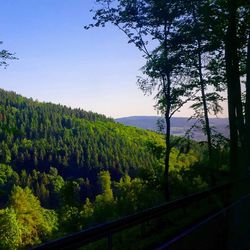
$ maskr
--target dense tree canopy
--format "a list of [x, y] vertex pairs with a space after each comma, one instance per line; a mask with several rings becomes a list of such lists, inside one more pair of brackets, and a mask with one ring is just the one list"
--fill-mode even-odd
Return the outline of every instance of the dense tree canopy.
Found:
[[48, 171], [50, 167], [56, 167], [60, 174], [66, 177], [72, 176], [93, 178], [91, 172], [94, 176], [98, 169], [107, 168], [112, 168], [115, 174], [119, 177], [119, 174], [134, 170], [143, 165], [150, 166], [155, 160], [152, 155], [148, 154], [145, 146], [145, 142], [150, 139], [155, 140], [161, 143], [162, 139], [160, 135], [134, 128], [127, 128], [121, 124], [116, 124], [113, 120], [97, 114], [80, 110], [74, 110], [58, 105], [39, 103], [2, 90], [0, 92], [0, 115], [1, 119], [0, 128], [0, 159], [2, 163], [11, 163], [11, 165], [20, 171], [23, 167], [29, 172], [35, 168], [44, 171]]
[[[0, 128], [0, 213], [1, 249], [16, 249], [26, 248], [57, 236], [83, 229], [89, 226], [140, 211], [163, 201], [161, 190], [164, 165], [164, 135], [115, 123], [113, 120], [100, 115], [79, 110], [73, 110], [64, 106], [47, 103], [40, 103], [0, 89], [0, 115], [1, 119]], [[198, 146], [194, 141], [193, 148], [188, 152], [183, 152], [177, 144], [171, 151], [170, 171], [172, 175], [172, 182], [177, 183], [182, 178], [183, 174], [191, 171], [190, 167], [198, 162], [199, 152]], [[206, 186], [205, 175], [201, 178], [198, 173], [194, 173], [195, 178], [200, 178], [200, 182]], [[192, 182], [193, 176], [190, 174], [190, 178], [186, 177], [188, 183]], [[194, 184], [190, 190], [194, 190], [198, 187]], [[180, 195], [177, 190], [175, 195]]]

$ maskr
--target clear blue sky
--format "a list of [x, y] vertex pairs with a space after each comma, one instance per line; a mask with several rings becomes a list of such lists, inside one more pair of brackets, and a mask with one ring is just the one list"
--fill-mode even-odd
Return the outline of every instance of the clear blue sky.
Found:
[[[0, 88], [14, 91], [27, 97], [31, 97], [40, 101], [47, 101], [84, 109], [114, 117], [118, 117], [134, 115], [157, 115], [153, 107], [154, 103], [151, 96], [144, 96], [136, 84], [136, 76], [140, 75], [140, 68], [144, 63], [141, 53], [132, 45], [127, 44], [127, 38], [119, 31], [112, 26], [84, 31], [83, 26], [92, 22], [90, 9], [95, 6], [94, 0], [1, 0], [0, 29], [0, 41], [5, 42], [0, 48], [15, 52], [19, 60], [11, 62], [6, 70], [0, 68]], [[185, 109], [179, 116], [187, 116], [189, 112]]]

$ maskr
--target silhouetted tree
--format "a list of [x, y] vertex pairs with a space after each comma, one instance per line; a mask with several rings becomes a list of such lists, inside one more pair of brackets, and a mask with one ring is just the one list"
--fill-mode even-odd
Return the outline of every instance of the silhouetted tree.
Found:
[[[245, 1], [240, 1], [228, 0], [225, 10], [227, 11], [228, 15], [226, 16], [227, 24], [225, 38], [225, 53], [226, 71], [228, 95], [229, 118], [230, 132], [230, 163], [233, 171], [233, 175], [243, 174], [246, 170], [246, 166], [244, 166], [245, 170], [239, 171], [238, 167], [246, 164], [246, 162], [242, 162], [242, 159], [247, 158], [239, 152], [249, 153], [248, 152], [246, 140], [248, 132], [246, 132], [247, 125], [246, 125], [249, 109], [246, 109], [246, 117], [244, 118], [243, 110], [241, 82], [242, 74], [240, 67], [241, 67], [241, 62], [244, 61], [244, 54], [240, 53], [247, 47], [247, 38], [249, 34], [249, 4]], [[249, 94], [247, 97], [246, 103], [249, 103]], [[245, 72], [248, 76], [244, 75], [248, 78], [249, 72]], [[248, 85], [247, 90], [248, 92]]]
[[[104, 26], [109, 22], [113, 24], [123, 31], [128, 38], [128, 42], [134, 44], [143, 54], [147, 62], [143, 69], [144, 78], [138, 78], [138, 83], [141, 89], [146, 93], [151, 93], [155, 90], [157, 90], [156, 98], [157, 102], [156, 106], [164, 116], [166, 125], [165, 138], [166, 145], [165, 158], [165, 183], [164, 187], [165, 191], [166, 199], [169, 199], [168, 174], [169, 176], [169, 162], [171, 149], [170, 130], [171, 125], [170, 121], [172, 116], [189, 100], [191, 94], [181, 73], [182, 56], [180, 44], [176, 38], [179, 29], [178, 26], [181, 21], [181, 17], [183, 14], [183, 8], [180, 8], [181, 2], [177, 0], [165, 1], [160, 0], [156, 1], [146, 0], [131, 1], [125, 0], [116, 1], [99, 0], [95, 1], [101, 5], [100, 9], [94, 11], [94, 17], [95, 23], [84, 28]], [[188, 96], [185, 100], [182, 99]]]
[[[4, 49], [2, 50], [0, 50], [0, 67], [3, 66], [3, 67], [7, 67], [8, 65], [7, 61], [10, 60], [18, 59], [15, 56], [15, 54], [11, 53]], [[4, 44], [2, 43], [4, 42], [0, 41], [0, 45]]]
[[214, 19], [210, 17], [211, 9], [211, 3], [205, 0], [199, 1], [194, 0], [192, 1], [185, 1], [184, 8], [186, 9], [186, 13], [183, 19], [181, 32], [179, 35], [184, 42], [184, 48], [183, 53], [186, 55], [184, 64], [186, 68], [184, 68], [193, 84], [193, 88], [199, 90], [200, 95], [197, 94], [194, 99], [194, 103], [191, 107], [195, 110], [193, 117], [199, 120], [202, 126], [203, 130], [207, 137], [208, 149], [208, 156], [210, 164], [213, 165], [212, 158], [213, 144], [212, 137], [212, 133], [209, 120], [209, 114], [213, 113], [215, 115], [222, 111], [222, 107], [220, 106], [219, 101], [223, 101], [224, 99], [218, 92], [225, 90], [225, 86], [218, 75], [220, 71], [218, 67], [215, 70], [216, 55], [220, 53], [217, 43], [222, 44], [214, 34], [211, 28], [214, 24]]

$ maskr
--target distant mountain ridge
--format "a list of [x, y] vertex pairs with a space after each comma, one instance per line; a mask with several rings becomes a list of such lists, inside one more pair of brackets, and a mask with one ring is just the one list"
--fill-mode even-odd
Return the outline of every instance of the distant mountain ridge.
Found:
[[[127, 126], [132, 126], [149, 130], [155, 131], [159, 131], [159, 128], [157, 124], [159, 119], [163, 119], [162, 117], [158, 116], [131, 116], [129, 117], [124, 117], [116, 119], [115, 120], [116, 122], [121, 123]], [[187, 117], [173, 117], [171, 120], [171, 132], [173, 135], [177, 135], [181, 136], [185, 135], [186, 131], [192, 127], [195, 122], [198, 120], [194, 119], [190, 119], [189, 121]], [[213, 128], [218, 132], [222, 134], [227, 137], [229, 136], [228, 122], [228, 118], [210, 118], [210, 123]], [[193, 138], [197, 140], [204, 140], [205, 136], [204, 135], [200, 129], [195, 129], [193, 132]]]

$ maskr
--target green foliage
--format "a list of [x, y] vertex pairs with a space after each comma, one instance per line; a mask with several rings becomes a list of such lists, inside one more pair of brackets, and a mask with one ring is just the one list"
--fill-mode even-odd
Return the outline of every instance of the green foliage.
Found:
[[[5, 208], [1, 211], [3, 224], [0, 229], [18, 233], [12, 239], [4, 238], [3, 243], [5, 248], [14, 249], [26, 248], [57, 236], [81, 230], [93, 225], [135, 213], [164, 202], [162, 191], [164, 172], [164, 158], [165, 144], [163, 135], [114, 123], [111, 119], [78, 110], [72, 110], [58, 105], [38, 103], [15, 94], [0, 90], [0, 126], [1, 152], [6, 151], [1, 155], [0, 174], [1, 205]], [[189, 150], [183, 150], [183, 142], [176, 143], [174, 136], [172, 139], [173, 145], [170, 156], [170, 171], [173, 194], [179, 196], [206, 188], [209, 182], [203, 177], [207, 175], [193, 170], [193, 166], [197, 165], [203, 159], [200, 155], [203, 151], [199, 145], [193, 142]], [[7, 228], [9, 219], [13, 221], [13, 227]], [[6, 198], [10, 196], [8, 204]], [[11, 166], [5, 165], [8, 161]]]
[[75, 181], [67, 181], [63, 187], [61, 192], [63, 200], [63, 204], [71, 206], [79, 206], [80, 198], [80, 188], [79, 184]]
[[[132, 213], [135, 211], [134, 205], [136, 205], [132, 202], [135, 200], [131, 186], [131, 178], [127, 175], [126, 175], [122, 178], [121, 178], [119, 182], [115, 183], [115, 187], [117, 191], [117, 204], [119, 211], [121, 214]], [[133, 206], [130, 205], [133, 204]], [[129, 203], [128, 201], [129, 199]]]
[[21, 230], [15, 211], [11, 208], [5, 208], [7, 209], [0, 210], [0, 249], [7, 250], [12, 250], [17, 249], [21, 242]]
[[95, 199], [95, 201], [94, 216], [96, 221], [104, 221], [112, 219], [115, 215], [114, 211], [115, 203], [113, 195], [113, 192], [111, 188], [111, 180], [110, 175], [108, 171], [101, 171], [99, 175], [99, 180], [101, 188], [101, 194], [97, 195]]
[[1, 141], [0, 148], [0, 158], [1, 162], [8, 163], [12, 162], [11, 161], [11, 152], [8, 147], [6, 143], [3, 141], [2, 143]]
[[94, 209], [94, 205], [90, 202], [89, 198], [86, 198], [86, 200], [82, 210], [80, 213], [80, 214], [82, 221], [83, 226], [87, 226], [90, 225], [91, 222], [93, 222]]
[[145, 144], [146, 140], [159, 141], [163, 140], [162, 136], [155, 133], [135, 128], [129, 127], [116, 123], [112, 120], [101, 115], [96, 114], [77, 109], [71, 109], [64, 106], [47, 103], [40, 103], [23, 97], [11, 92], [0, 90], [0, 137], [1, 141], [0, 146], [0, 162], [9, 163], [14, 167], [21, 169], [25, 168], [30, 171], [36, 169], [46, 173], [50, 167], [55, 167], [60, 175], [63, 171], [63, 176], [67, 178], [92, 177], [92, 172], [98, 172], [102, 169], [107, 168], [116, 168], [118, 176], [123, 173], [137, 169], [141, 166], [149, 166], [156, 160], [146, 149]]
[[96, 200], [103, 200], [104, 202], [108, 202], [113, 200], [113, 193], [111, 187], [111, 179], [110, 175], [108, 171], [101, 171], [99, 174], [99, 180], [101, 188], [101, 192], [102, 194], [96, 197]]
[[60, 211], [60, 222], [62, 230], [69, 233], [70, 232], [75, 232], [80, 230], [83, 229], [80, 211], [79, 212], [79, 208], [67, 205], [63, 207], [62, 207]]
[[191, 151], [187, 154], [181, 153], [180, 152], [178, 149], [174, 148], [172, 148], [170, 158], [170, 172], [178, 172], [182, 170], [186, 170], [190, 169], [190, 166], [194, 165], [198, 160], [197, 153]]
[[43, 209], [40, 204], [39, 200], [32, 194], [31, 190], [27, 187], [23, 189], [21, 187], [15, 186], [11, 192], [10, 201], [10, 208], [16, 213], [16, 217], [18, 222], [20, 226], [21, 234], [21, 246], [25, 247], [33, 245], [42, 242], [40, 241], [51, 235], [53, 231], [57, 229], [57, 220], [55, 212]]
[[18, 180], [18, 176], [16, 172], [14, 171], [13, 170], [10, 166], [4, 164], [0, 164], [0, 186], [2, 186], [8, 183], [10, 184], [11, 183], [16, 183]]
[[52, 236], [54, 232], [58, 230], [58, 225], [59, 225], [58, 221], [58, 217], [56, 212], [53, 210], [47, 209], [43, 209], [42, 207], [42, 211], [43, 219], [44, 223], [42, 223], [41, 228], [41, 229], [42, 240], [44, 240], [51, 237]]
[[128, 175], [126, 175], [120, 179], [120, 181], [115, 183], [116, 199], [117, 203], [117, 207], [119, 214], [124, 215], [128, 213], [132, 214], [133, 213], [138, 212], [142, 210], [163, 202], [163, 195], [156, 188], [152, 188], [149, 184], [141, 179], [137, 178], [132, 180]]

